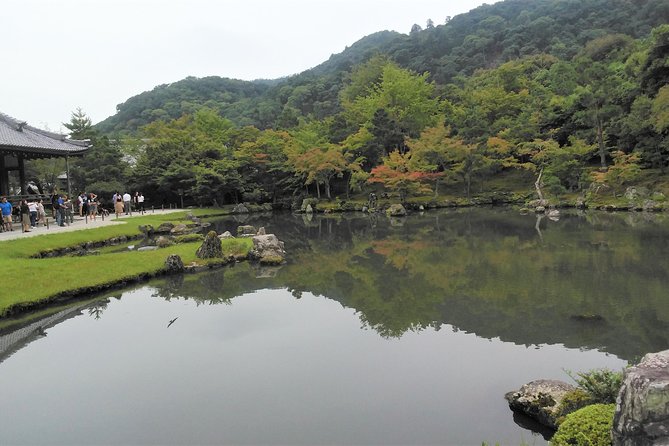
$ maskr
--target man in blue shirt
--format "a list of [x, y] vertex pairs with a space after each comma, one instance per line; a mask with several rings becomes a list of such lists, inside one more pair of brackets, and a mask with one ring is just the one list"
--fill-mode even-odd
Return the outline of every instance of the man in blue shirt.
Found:
[[3, 224], [6, 231], [13, 231], [12, 222], [12, 206], [10, 202], [8, 202], [6, 197], [2, 197], [0, 200], [0, 209], [2, 217]]

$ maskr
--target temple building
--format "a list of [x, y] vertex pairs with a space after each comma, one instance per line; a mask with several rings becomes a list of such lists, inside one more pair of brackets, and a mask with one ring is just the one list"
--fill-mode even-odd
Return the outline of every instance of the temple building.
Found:
[[[68, 194], [70, 193], [69, 174], [69, 158], [73, 156], [81, 156], [90, 149], [90, 140], [73, 140], [64, 135], [38, 129], [4, 114], [0, 112], [0, 195], [27, 195], [28, 191], [24, 164], [25, 160], [40, 158], [51, 158], [60, 157], [65, 158], [66, 162]], [[46, 194], [51, 191], [41, 191]]]

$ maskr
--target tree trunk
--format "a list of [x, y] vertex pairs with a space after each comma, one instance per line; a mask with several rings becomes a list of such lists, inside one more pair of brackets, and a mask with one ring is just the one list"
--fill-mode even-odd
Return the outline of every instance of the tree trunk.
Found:
[[599, 111], [596, 111], [595, 117], [597, 138], [598, 151], [600, 158], [600, 164], [603, 171], [607, 170], [606, 155], [606, 150], [604, 142], [604, 134], [603, 124], [599, 115]]
[[316, 184], [317, 192], [317, 198], [319, 199], [321, 198], [320, 187], [319, 183], [318, 182], [314, 183]]
[[541, 180], [543, 172], [543, 168], [542, 168], [537, 179], [534, 184], [539, 200], [543, 201], [544, 200], [544, 196], [541, 189]]
[[328, 179], [327, 178], [324, 182], [325, 190], [327, 199], [330, 200], [331, 200], [330, 183]]

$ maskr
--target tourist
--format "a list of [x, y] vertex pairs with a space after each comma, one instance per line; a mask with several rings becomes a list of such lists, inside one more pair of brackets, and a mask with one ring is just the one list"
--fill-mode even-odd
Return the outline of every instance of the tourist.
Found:
[[63, 201], [65, 222], [71, 225], [74, 221], [73, 217], [74, 213], [74, 204], [72, 200], [70, 200], [69, 196], [65, 194]]
[[33, 200], [28, 203], [29, 208], [30, 220], [31, 228], [35, 228], [37, 224], [38, 211], [37, 204], [34, 200]]
[[11, 203], [7, 201], [7, 198], [3, 196], [0, 200], [0, 209], [2, 217], [3, 224], [4, 230], [9, 231], [13, 231], [12, 220], [12, 207]]
[[62, 227], [65, 226], [65, 203], [63, 198], [61, 195], [57, 195], [56, 201], [54, 205], [55, 212], [57, 225]]
[[30, 212], [27, 200], [22, 199], [19, 206], [21, 219], [22, 227], [23, 232], [30, 232]]
[[114, 209], [117, 219], [122, 212], [123, 214], [123, 202], [122, 195], [117, 192], [114, 196], [115, 197], [114, 204]]
[[98, 208], [97, 195], [91, 192], [88, 196], [88, 208], [89, 214], [88, 214], [95, 222], [97, 216]]
[[38, 217], [37, 224], [41, 223], [40, 222], [44, 225], [46, 224], [46, 215], [45, 210], [42, 199], [37, 200], [37, 207]]
[[83, 192], [79, 195], [78, 199], [79, 205], [79, 213], [80, 217], [84, 217], [88, 215], [88, 198], [87, 193]]
[[126, 193], [123, 194], [123, 199], [124, 211], [126, 215], [130, 214], [131, 216], [131, 198], [130, 194], [126, 192]]
[[57, 204], [59, 196], [54, 189], [50, 198], [51, 200], [52, 210], [52, 214], [53, 218], [57, 219], [57, 214], [58, 206]]
[[144, 207], [144, 203], [145, 199], [142, 193], [143, 192], [139, 192], [137, 197], [138, 209], [143, 214], [145, 210]]

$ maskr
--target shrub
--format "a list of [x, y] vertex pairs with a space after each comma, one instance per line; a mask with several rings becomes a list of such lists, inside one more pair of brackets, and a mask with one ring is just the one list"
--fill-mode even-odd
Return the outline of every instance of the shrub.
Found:
[[611, 433], [615, 408], [615, 404], [593, 404], [578, 410], [566, 416], [565, 420], [560, 426], [551, 441], [551, 445], [556, 446], [610, 446], [612, 442], [611, 439]]
[[606, 404], [615, 403], [618, 394], [622, 383], [623, 376], [622, 372], [617, 372], [607, 369], [595, 369], [587, 372], [577, 373], [575, 378], [571, 372], [567, 371], [567, 373], [578, 385], [582, 389], [590, 395], [593, 404], [596, 403]]

